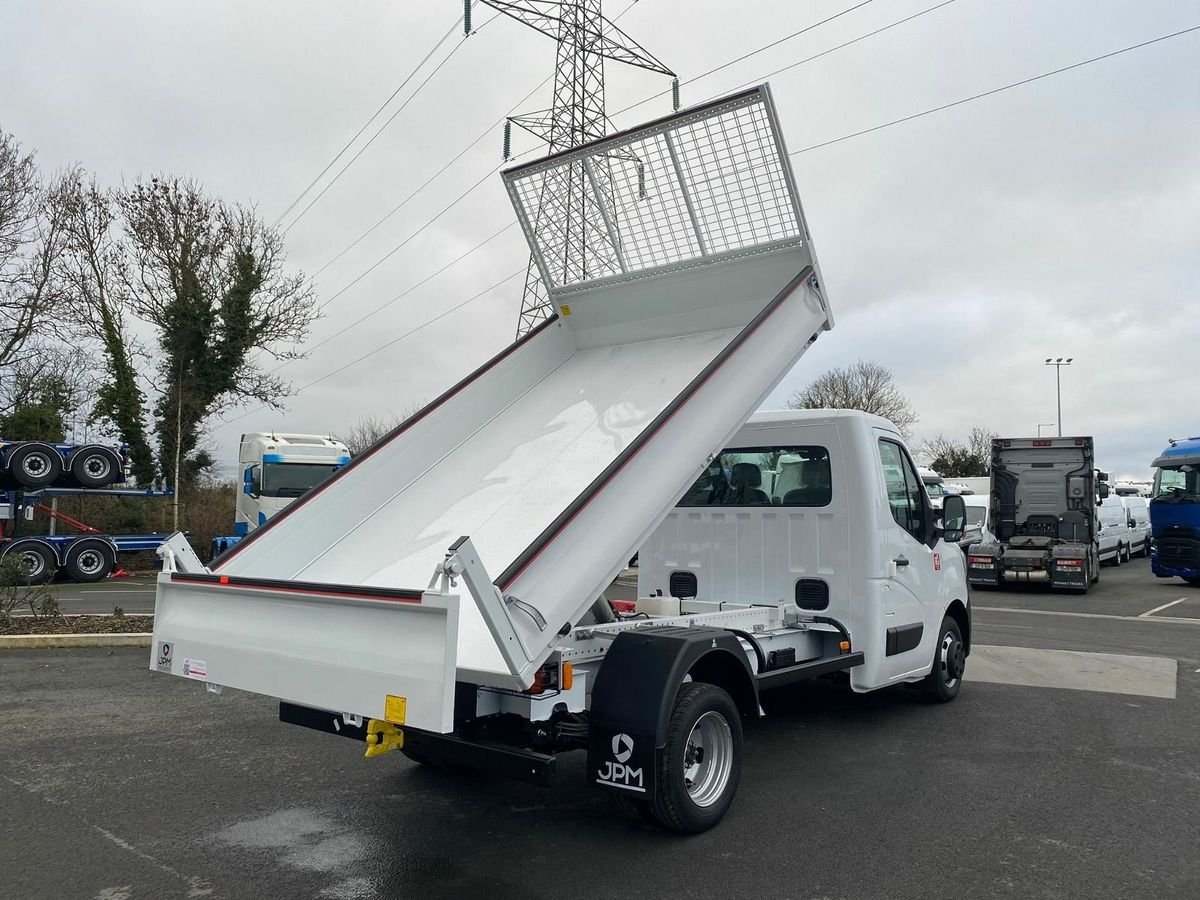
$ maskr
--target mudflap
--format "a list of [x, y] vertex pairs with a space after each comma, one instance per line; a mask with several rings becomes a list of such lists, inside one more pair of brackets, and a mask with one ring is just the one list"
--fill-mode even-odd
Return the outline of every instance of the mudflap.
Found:
[[[757, 710], [757, 686], [740, 643], [732, 633], [719, 629], [690, 627], [651, 627], [622, 632], [614, 639], [597, 676], [590, 705], [587, 779], [602, 789], [625, 794], [634, 799], [651, 800], [657, 791], [657, 773], [675, 697], [686, 676], [695, 669], [705, 672], [703, 680], [717, 683], [731, 694], [744, 715]], [[711, 676], [720, 672], [719, 680]]]

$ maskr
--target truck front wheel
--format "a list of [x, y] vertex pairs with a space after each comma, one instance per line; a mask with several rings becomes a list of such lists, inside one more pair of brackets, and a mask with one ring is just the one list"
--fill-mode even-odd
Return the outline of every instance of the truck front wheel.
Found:
[[735, 796], [740, 778], [743, 737], [739, 710], [730, 695], [720, 687], [705, 683], [691, 682], [684, 685], [678, 693], [668, 726], [665, 746], [660, 758], [657, 792], [650, 805], [650, 814], [662, 826], [684, 833], [699, 833], [716, 825], [727, 812]]
[[958, 623], [950, 615], [942, 619], [931, 671], [924, 679], [923, 686], [930, 697], [939, 702], [949, 702], [956, 697], [961, 687], [962, 678], [965, 670], [966, 650]]

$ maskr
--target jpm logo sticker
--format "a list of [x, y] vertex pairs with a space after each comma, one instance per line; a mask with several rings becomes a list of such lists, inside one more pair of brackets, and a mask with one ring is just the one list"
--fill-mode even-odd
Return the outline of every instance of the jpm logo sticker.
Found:
[[168, 642], [164, 641], [159, 643], [156, 669], [161, 672], [165, 672], [169, 673], [171, 671], [172, 653], [172, 645]]
[[642, 768], [635, 768], [627, 764], [634, 752], [634, 739], [627, 734], [619, 733], [612, 737], [611, 744], [613, 760], [607, 760], [602, 768], [598, 770], [596, 781], [605, 785], [638, 792], [646, 792]]
[[941, 560], [940, 553], [935, 552], [933, 555], [933, 567], [935, 572], [941, 572]]

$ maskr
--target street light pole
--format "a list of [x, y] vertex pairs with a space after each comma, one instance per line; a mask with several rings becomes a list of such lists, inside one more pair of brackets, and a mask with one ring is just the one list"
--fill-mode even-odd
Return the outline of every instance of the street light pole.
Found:
[[1073, 358], [1063, 358], [1046, 358], [1044, 364], [1048, 366], [1055, 366], [1056, 372], [1057, 419], [1058, 436], [1062, 436], [1061, 388], [1061, 368], [1072, 364]]

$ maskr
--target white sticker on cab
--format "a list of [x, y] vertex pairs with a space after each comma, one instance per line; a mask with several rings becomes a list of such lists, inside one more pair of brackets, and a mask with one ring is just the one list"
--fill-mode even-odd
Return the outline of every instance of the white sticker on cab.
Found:
[[192, 658], [185, 658], [183, 661], [183, 669], [182, 673], [185, 677], [200, 680], [206, 680], [207, 676], [207, 666], [206, 661]]

